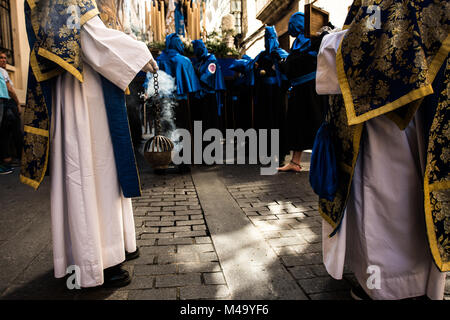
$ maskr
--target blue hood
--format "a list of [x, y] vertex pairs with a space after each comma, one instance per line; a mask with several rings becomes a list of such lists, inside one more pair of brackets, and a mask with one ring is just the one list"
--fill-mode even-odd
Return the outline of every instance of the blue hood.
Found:
[[192, 42], [194, 53], [198, 59], [202, 59], [201, 60], [207, 57], [208, 55], [208, 51], [205, 45], [202, 40], [193, 40]]
[[181, 54], [185, 53], [184, 52], [184, 44], [176, 33], [173, 33], [166, 36], [166, 50], [174, 50]]
[[265, 28], [265, 47], [266, 51], [270, 54], [271, 53], [279, 47], [279, 43], [276, 31], [274, 26], [269, 26]]
[[291, 36], [296, 38], [291, 48], [291, 52], [296, 51], [302, 52], [306, 50], [310, 47], [310, 39], [306, 38], [304, 34], [305, 32], [305, 22], [304, 13], [298, 12], [291, 16], [288, 27], [288, 32]]

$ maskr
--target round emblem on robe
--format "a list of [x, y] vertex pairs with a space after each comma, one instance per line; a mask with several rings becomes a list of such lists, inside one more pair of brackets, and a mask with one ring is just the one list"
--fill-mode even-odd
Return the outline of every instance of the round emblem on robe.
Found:
[[216, 64], [212, 63], [211, 62], [208, 66], [208, 71], [213, 74], [216, 72]]

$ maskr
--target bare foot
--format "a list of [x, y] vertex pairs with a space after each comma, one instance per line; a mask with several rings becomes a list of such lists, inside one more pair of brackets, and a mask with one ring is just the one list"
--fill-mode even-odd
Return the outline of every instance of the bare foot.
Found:
[[302, 167], [298, 164], [294, 163], [292, 161], [282, 167], [278, 168], [277, 170], [281, 172], [289, 172], [287, 171], [301, 172]]

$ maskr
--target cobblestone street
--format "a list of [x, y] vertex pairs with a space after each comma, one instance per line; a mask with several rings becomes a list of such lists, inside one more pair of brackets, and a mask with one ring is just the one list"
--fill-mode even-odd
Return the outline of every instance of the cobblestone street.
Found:
[[[317, 210], [317, 198], [309, 186], [308, 171], [296, 174], [284, 173], [271, 176], [261, 176], [258, 166], [195, 166], [191, 173], [155, 175], [143, 159], [139, 158], [143, 196], [133, 200], [137, 241], [141, 254], [139, 258], [123, 264], [134, 277], [130, 285], [117, 290], [98, 288], [80, 290], [67, 290], [64, 279], [54, 279], [53, 272], [48, 180], [37, 193], [19, 184], [17, 174], [2, 177], [1, 193], [2, 203], [0, 250], [1, 256], [0, 299], [93, 299], [136, 300], [233, 299], [350, 300], [349, 290], [355, 280], [351, 272], [346, 271], [343, 280], [334, 280], [326, 272], [322, 262], [321, 247], [321, 219]], [[302, 166], [308, 168], [308, 153]]]

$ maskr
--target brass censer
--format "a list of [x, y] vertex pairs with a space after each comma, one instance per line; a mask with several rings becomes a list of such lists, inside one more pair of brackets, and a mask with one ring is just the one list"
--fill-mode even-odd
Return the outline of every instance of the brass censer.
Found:
[[158, 73], [153, 74], [155, 94], [151, 102], [151, 107], [155, 109], [155, 135], [148, 140], [145, 144], [144, 149], [144, 156], [153, 169], [167, 169], [171, 161], [171, 153], [174, 147], [173, 143], [170, 139], [166, 137], [161, 135], [161, 124], [160, 120], [161, 112], [161, 99], [159, 95]]

